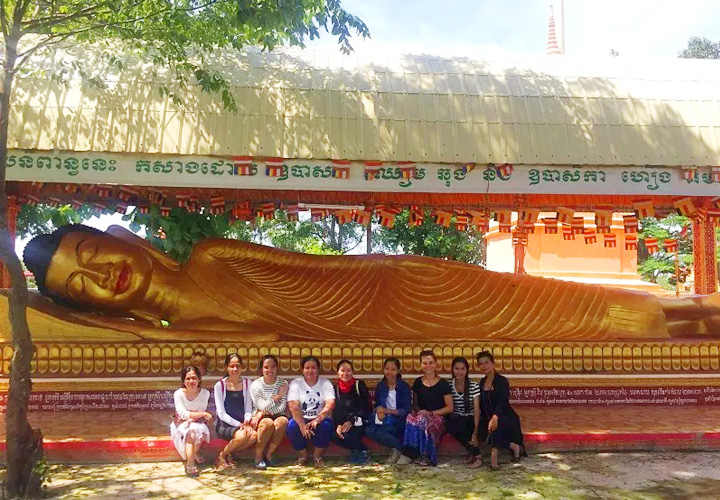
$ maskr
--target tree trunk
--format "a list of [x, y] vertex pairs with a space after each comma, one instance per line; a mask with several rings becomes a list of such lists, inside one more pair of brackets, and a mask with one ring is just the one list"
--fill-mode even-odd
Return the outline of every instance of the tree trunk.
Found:
[[366, 230], [366, 254], [371, 254], [372, 252], [372, 224], [368, 223]]
[[6, 167], [8, 138], [10, 97], [17, 57], [18, 34], [14, 32], [5, 38], [5, 64], [0, 82], [0, 258], [10, 273], [12, 284], [9, 300], [9, 314], [14, 352], [11, 364], [6, 417], [6, 458], [7, 470], [6, 485], [8, 494], [11, 498], [21, 496], [36, 496], [40, 493], [42, 472], [36, 466], [42, 457], [42, 436], [39, 430], [33, 430], [27, 420], [27, 408], [32, 384], [30, 374], [34, 349], [26, 318], [26, 308], [28, 300], [27, 286], [20, 261], [15, 252], [14, 239], [9, 233], [7, 224], [8, 204], [6, 185]]

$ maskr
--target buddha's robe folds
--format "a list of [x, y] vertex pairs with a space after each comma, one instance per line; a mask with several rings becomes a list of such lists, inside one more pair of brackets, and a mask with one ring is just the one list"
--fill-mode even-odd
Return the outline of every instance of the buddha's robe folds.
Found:
[[328, 340], [370, 340], [389, 341], [457, 339], [554, 340], [669, 339], [664, 313], [657, 298], [647, 293], [534, 277], [491, 272], [472, 265], [412, 256], [315, 256], [288, 252], [238, 241], [209, 239], [197, 244], [184, 270], [210, 299], [223, 307], [223, 319], [237, 323], [242, 331], [274, 332], [286, 338]]

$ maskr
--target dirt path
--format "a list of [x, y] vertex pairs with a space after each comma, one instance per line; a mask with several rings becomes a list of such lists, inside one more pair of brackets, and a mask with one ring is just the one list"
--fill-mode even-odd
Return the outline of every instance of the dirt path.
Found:
[[616, 454], [576, 453], [535, 455], [519, 464], [504, 464], [497, 473], [485, 468], [476, 471], [465, 468], [458, 459], [445, 460], [436, 468], [386, 466], [376, 463], [362, 467], [345, 466], [336, 460], [330, 460], [327, 468], [320, 470], [287, 466], [262, 472], [252, 469], [250, 462], [242, 462], [234, 472], [219, 474], [207, 467], [196, 480], [186, 477], [179, 462], [109, 465], [53, 466], [48, 491], [55, 498], [182, 499], [312, 499], [331, 500], [348, 499], [479, 500], [502, 499], [614, 499], [621, 500], [720, 499], [720, 453], [634, 453]]

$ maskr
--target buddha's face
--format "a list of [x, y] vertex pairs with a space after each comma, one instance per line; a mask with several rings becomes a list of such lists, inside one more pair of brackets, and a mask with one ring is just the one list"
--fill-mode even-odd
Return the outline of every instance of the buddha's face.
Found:
[[46, 277], [46, 286], [48, 290], [79, 305], [118, 310], [127, 309], [139, 300], [143, 298], [149, 286], [153, 267], [151, 258], [145, 250], [113, 236], [105, 234], [95, 234], [77, 231], [65, 235], [51, 260]]

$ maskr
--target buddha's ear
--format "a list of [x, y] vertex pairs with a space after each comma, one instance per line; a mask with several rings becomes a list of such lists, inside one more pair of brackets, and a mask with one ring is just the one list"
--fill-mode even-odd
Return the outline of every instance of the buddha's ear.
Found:
[[133, 245], [140, 246], [154, 258], [159, 261], [162, 265], [171, 270], [180, 270], [180, 264], [163, 252], [153, 247], [151, 243], [145, 239], [137, 235], [131, 231], [119, 225], [110, 225], [106, 232], [111, 235]]

